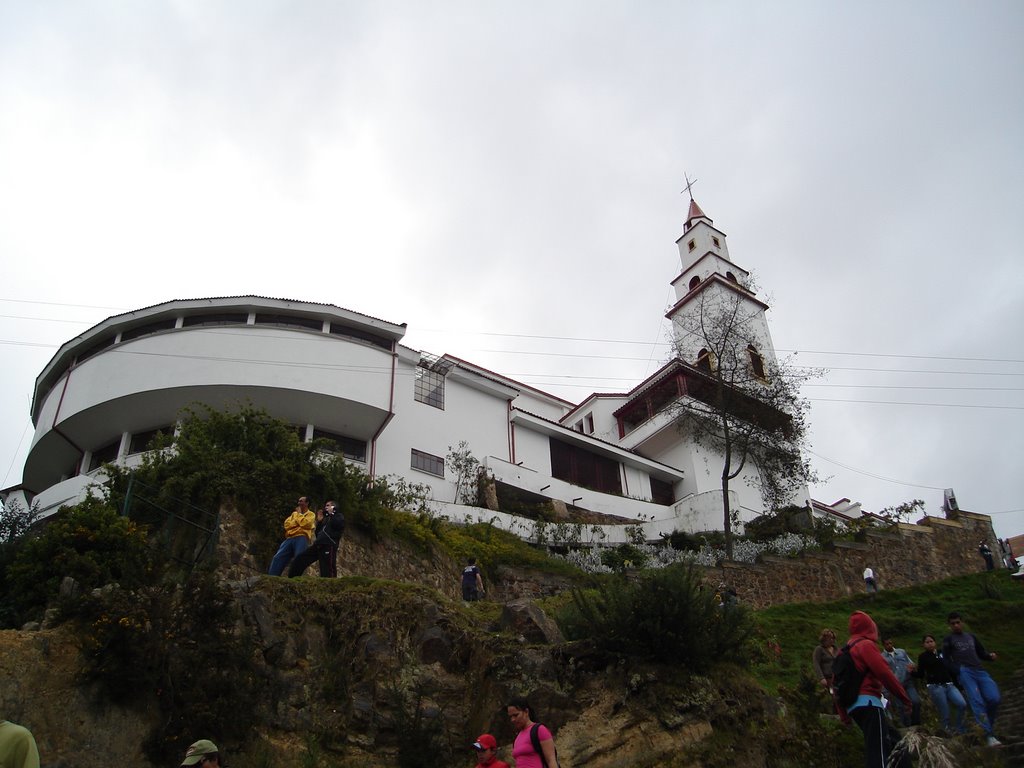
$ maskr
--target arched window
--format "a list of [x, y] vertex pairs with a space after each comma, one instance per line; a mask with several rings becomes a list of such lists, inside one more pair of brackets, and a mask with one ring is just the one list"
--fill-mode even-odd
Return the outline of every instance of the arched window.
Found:
[[753, 345], [748, 345], [747, 350], [749, 356], [751, 368], [754, 375], [760, 379], [765, 380], [766, 376], [763, 358]]
[[701, 280], [700, 276], [695, 276], [690, 279], [688, 286], [691, 291], [700, 284]]
[[727, 279], [735, 283], [739, 283], [735, 275], [731, 271], [727, 271], [726, 274]]
[[697, 355], [696, 366], [698, 369], [710, 374], [714, 371], [716, 363], [714, 353], [705, 348], [702, 348]]

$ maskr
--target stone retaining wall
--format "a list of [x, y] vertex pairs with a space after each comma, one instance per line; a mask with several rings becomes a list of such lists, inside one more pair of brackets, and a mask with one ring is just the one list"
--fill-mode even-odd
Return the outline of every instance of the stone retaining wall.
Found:
[[797, 602], [831, 600], [865, 590], [862, 574], [865, 567], [872, 567], [880, 590], [918, 585], [952, 576], [983, 571], [986, 565], [978, 552], [979, 541], [986, 540], [993, 552], [998, 552], [998, 545], [989, 516], [960, 511], [955, 519], [924, 517], [915, 524], [899, 524], [892, 532], [867, 530], [863, 541], [835, 543], [831, 551], [806, 553], [795, 557], [764, 556], [757, 565], [727, 561], [714, 568], [706, 568], [706, 581], [710, 584], [726, 583], [734, 587], [743, 602], [755, 608]]

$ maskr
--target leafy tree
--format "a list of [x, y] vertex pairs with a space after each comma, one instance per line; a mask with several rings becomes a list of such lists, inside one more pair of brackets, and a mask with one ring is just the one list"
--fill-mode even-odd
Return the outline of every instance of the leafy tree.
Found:
[[[799, 395], [802, 383], [820, 372], [799, 371], [791, 362], [762, 357], [759, 351], [766, 343], [761, 309], [749, 299], [753, 292], [743, 287], [737, 290], [702, 290], [692, 311], [676, 316], [676, 357], [686, 363], [686, 393], [669, 406], [680, 430], [700, 445], [711, 449], [721, 456], [721, 486], [723, 493], [723, 519], [726, 555], [732, 557], [732, 530], [738, 522], [738, 511], [731, 508], [729, 498], [730, 485], [750, 463], [755, 467], [765, 510], [773, 510], [788, 504], [797, 490], [815, 476], [802, 451], [807, 438], [809, 403]], [[694, 348], [702, 350], [692, 359]]]
[[454, 448], [449, 445], [445, 463], [451, 471], [455, 481], [455, 495], [454, 499], [455, 503], [475, 504], [477, 500], [478, 490], [476, 481], [481, 468], [480, 462], [471, 452], [468, 442], [463, 440]]
[[[390, 483], [380, 480], [371, 485], [363, 472], [333, 452], [328, 441], [301, 442], [296, 428], [252, 406], [241, 406], [237, 410], [219, 411], [203, 406], [185, 411], [177, 435], [163, 443], [164, 450], [153, 450], [144, 455], [142, 465], [132, 470], [109, 465], [108, 469], [111, 503], [124, 506], [133, 478], [148, 488], [148, 502], [164, 510], [179, 510], [193, 504], [214, 515], [224, 503], [234, 504], [244, 517], [256, 555], [269, 560], [281, 537], [281, 521], [294, 508], [297, 495], [308, 495], [313, 505], [334, 498], [348, 522], [377, 538], [388, 533], [388, 518], [380, 512], [393, 502]], [[133, 509], [142, 505], [132, 502]]]
[[66, 508], [48, 522], [37, 537], [27, 538], [19, 548], [7, 571], [4, 600], [12, 606], [20, 621], [39, 611], [58, 594], [60, 583], [65, 576], [74, 578], [83, 592], [114, 582], [129, 586], [145, 582], [152, 566], [152, 558], [144, 529], [122, 516], [104, 501], [90, 497], [76, 507]]
[[924, 514], [925, 508], [925, 502], [920, 499], [916, 499], [905, 502], [881, 509], [877, 514], [891, 524], [903, 522], [910, 522], [911, 518], [916, 514]]

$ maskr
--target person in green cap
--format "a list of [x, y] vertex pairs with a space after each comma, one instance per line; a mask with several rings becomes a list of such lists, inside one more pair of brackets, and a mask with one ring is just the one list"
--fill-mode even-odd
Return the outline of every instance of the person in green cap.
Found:
[[190, 745], [181, 764], [181, 768], [196, 766], [203, 768], [220, 768], [221, 765], [219, 751], [216, 745], [210, 740], [202, 739]]

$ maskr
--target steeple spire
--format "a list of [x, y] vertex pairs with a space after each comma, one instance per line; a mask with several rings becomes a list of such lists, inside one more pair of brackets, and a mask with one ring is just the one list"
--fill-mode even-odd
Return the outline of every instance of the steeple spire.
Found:
[[690, 200], [688, 214], [687, 218], [684, 224], [684, 232], [690, 229], [695, 219], [705, 219], [709, 224], [713, 222], [702, 210], [694, 199], [692, 192], [693, 185], [697, 182], [696, 177], [692, 182], [684, 171], [685, 186], [681, 193], [685, 193], [689, 195]]

